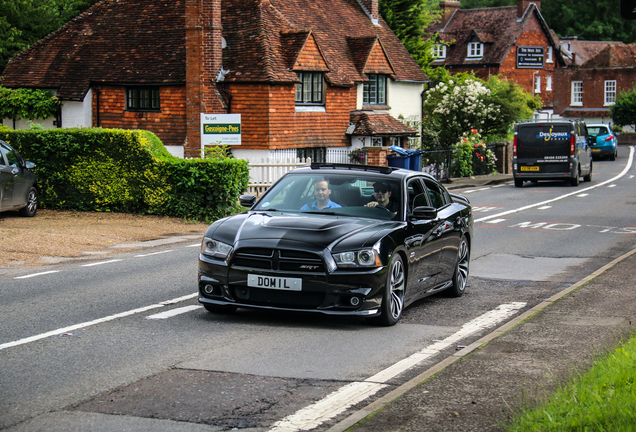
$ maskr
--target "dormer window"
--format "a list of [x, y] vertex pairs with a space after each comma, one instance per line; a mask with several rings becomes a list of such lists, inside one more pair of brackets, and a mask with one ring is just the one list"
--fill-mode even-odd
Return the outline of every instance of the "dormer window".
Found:
[[479, 42], [470, 42], [468, 45], [468, 53], [467, 57], [470, 58], [479, 58], [483, 57], [484, 45], [483, 43]]
[[323, 73], [319, 72], [298, 72], [297, 75], [300, 82], [296, 84], [295, 100], [296, 104], [303, 105], [309, 105], [324, 104], [324, 96]]
[[368, 105], [376, 104], [381, 105], [386, 105], [386, 90], [387, 76], [379, 74], [368, 74], [369, 83], [363, 83], [363, 104]]
[[442, 44], [434, 44], [431, 48], [431, 53], [433, 58], [436, 59], [445, 59], [446, 57], [446, 46]]

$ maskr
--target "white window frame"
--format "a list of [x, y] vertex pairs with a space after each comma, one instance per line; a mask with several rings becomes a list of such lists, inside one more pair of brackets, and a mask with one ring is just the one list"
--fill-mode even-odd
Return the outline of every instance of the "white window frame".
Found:
[[536, 75], [534, 78], [534, 90], [535, 94], [537, 93], [541, 93], [541, 77], [540, 75]]
[[552, 76], [546, 76], [546, 91], [552, 91]]
[[571, 106], [583, 106], [583, 81], [571, 81]]
[[616, 100], [617, 84], [617, 80], [606, 80], [604, 83], [604, 106], [610, 106], [615, 104]]
[[553, 63], [553, 48], [554, 47], [551, 46], [547, 47], [546, 63]]
[[481, 58], [483, 57], [484, 49], [484, 44], [480, 42], [469, 42], [468, 45], [467, 57], [470, 58]]
[[434, 44], [431, 48], [431, 53], [433, 58], [436, 59], [445, 59], [446, 57], [446, 45], [442, 44]]

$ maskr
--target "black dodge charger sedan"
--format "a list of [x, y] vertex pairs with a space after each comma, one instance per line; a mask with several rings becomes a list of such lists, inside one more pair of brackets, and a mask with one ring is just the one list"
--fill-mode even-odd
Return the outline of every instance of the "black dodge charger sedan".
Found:
[[199, 301], [209, 312], [228, 312], [240, 307], [309, 312], [337, 315], [361, 316], [387, 326], [396, 324], [401, 317], [404, 307], [421, 298], [445, 290], [452, 296], [461, 296], [465, 289], [468, 275], [473, 226], [472, 210], [467, 198], [449, 192], [434, 178], [424, 173], [397, 168], [338, 164], [313, 164], [287, 173], [258, 200], [250, 195], [240, 196], [241, 204], [250, 210], [218, 220], [211, 225], [204, 236], [199, 257]]

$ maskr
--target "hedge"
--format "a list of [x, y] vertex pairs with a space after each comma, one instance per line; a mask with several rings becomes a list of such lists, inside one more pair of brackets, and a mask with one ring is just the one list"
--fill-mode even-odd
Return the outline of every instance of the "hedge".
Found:
[[235, 211], [238, 197], [247, 187], [249, 176], [248, 161], [230, 158], [184, 160], [173, 156], [167, 151], [157, 136], [149, 131], [81, 128], [76, 129], [22, 130], [0, 131], [0, 138], [18, 150], [24, 159], [34, 162], [40, 193], [40, 207], [45, 208], [166, 215], [198, 220], [212, 221]]

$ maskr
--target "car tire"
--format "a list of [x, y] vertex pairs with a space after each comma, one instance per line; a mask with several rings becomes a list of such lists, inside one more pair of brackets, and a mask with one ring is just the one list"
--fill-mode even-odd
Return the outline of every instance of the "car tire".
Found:
[[579, 185], [580, 177], [580, 172], [578, 168], [577, 168], [575, 172], [575, 174], [570, 180], [570, 185], [573, 186], [577, 186]]
[[207, 304], [203, 304], [203, 307], [209, 312], [219, 314], [227, 314], [235, 312], [238, 308], [234, 306], [224, 306]]
[[38, 192], [35, 187], [31, 187], [27, 196], [26, 206], [20, 210], [20, 215], [26, 217], [33, 217], [36, 215], [38, 208]]
[[615, 161], [617, 157], [617, 150], [615, 150], [610, 156], [610, 161]]
[[466, 237], [462, 236], [460, 243], [452, 281], [452, 286], [446, 290], [451, 297], [458, 297], [462, 296], [465, 290], [469, 273], [470, 251]]
[[590, 170], [588, 174], [589, 175], [584, 176], [583, 179], [584, 182], [590, 182], [592, 181], [593, 165], [591, 161], [590, 164]]
[[373, 320], [375, 322], [383, 326], [393, 326], [398, 322], [402, 314], [404, 306], [404, 299], [406, 283], [406, 273], [402, 258], [399, 254], [395, 254], [389, 265], [381, 307], [381, 315]]
[[523, 185], [523, 180], [519, 179], [514, 179], [515, 188], [516, 187], [522, 187]]

